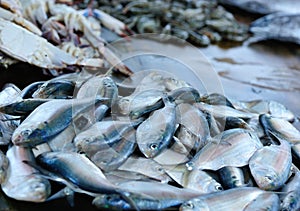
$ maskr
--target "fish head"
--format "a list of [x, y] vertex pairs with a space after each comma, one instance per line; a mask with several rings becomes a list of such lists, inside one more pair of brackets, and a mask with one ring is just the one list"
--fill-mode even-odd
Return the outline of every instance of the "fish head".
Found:
[[46, 134], [46, 130], [43, 128], [45, 128], [47, 123], [45, 122], [41, 122], [43, 123], [37, 123], [34, 125], [29, 125], [19, 126], [14, 132], [12, 136], [12, 141], [15, 145], [30, 146], [34, 146], [42, 142], [43, 142], [43, 136], [44, 138]]
[[50, 194], [51, 190], [49, 181], [43, 178], [35, 176], [33, 176], [28, 179], [19, 185], [16, 192], [17, 192], [16, 199], [24, 201], [37, 202], [42, 202], [46, 200]]
[[223, 189], [223, 188], [220, 183], [219, 183], [213, 179], [211, 179], [211, 180], [207, 182], [206, 187], [204, 186], [206, 189], [207, 193], [215, 192], [220, 191], [224, 190]]
[[210, 210], [206, 202], [205, 201], [198, 198], [195, 198], [185, 202], [181, 205], [179, 210], [182, 211], [200, 211], [198, 210], [205, 211], [210, 211]]
[[269, 168], [259, 168], [255, 170], [253, 170], [251, 171], [256, 183], [257, 183], [258, 187], [264, 190], [273, 190], [278, 188], [280, 179], [278, 173], [277, 173], [273, 170]]
[[148, 158], [152, 158], [159, 154], [161, 151], [161, 144], [157, 142], [150, 142], [152, 143], [143, 144], [142, 143], [139, 147], [142, 153]]

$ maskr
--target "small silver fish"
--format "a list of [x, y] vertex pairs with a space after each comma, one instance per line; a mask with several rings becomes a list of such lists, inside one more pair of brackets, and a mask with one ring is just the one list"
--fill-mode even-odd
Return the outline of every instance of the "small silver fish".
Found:
[[111, 171], [116, 169], [124, 163], [127, 159], [133, 152], [135, 149], [136, 145], [135, 134], [136, 136], [135, 130], [133, 127], [131, 130], [124, 134], [120, 141], [112, 145], [107, 149], [100, 150], [90, 157], [91, 160], [99, 167], [103, 170], [107, 172], [107, 171]]
[[39, 106], [32, 112], [26, 118], [18, 127], [14, 132], [12, 136], [12, 141], [15, 145], [32, 146], [45, 142], [52, 138], [68, 126], [76, 115], [81, 113], [89, 108], [93, 107], [96, 102], [104, 102], [104, 99], [96, 99], [86, 98], [88, 99], [72, 100], [66, 100], [60, 99], [52, 100], [43, 104]]
[[183, 182], [182, 186], [186, 188], [188, 188], [197, 191], [202, 194], [212, 193], [213, 192], [222, 191], [223, 189], [222, 185], [218, 182], [212, 177], [209, 174], [202, 170], [196, 169], [195, 169], [191, 171], [185, 171], [184, 175], [183, 176]]
[[275, 190], [283, 186], [286, 181], [287, 181], [291, 167], [292, 163], [292, 159], [291, 148], [290, 144], [286, 141], [278, 138], [280, 145], [275, 145], [265, 146], [257, 150], [249, 160], [249, 167], [252, 175], [255, 180], [257, 185], [262, 189], [267, 190]]
[[162, 165], [159, 164], [153, 160], [140, 157], [136, 158], [134, 157], [130, 157], [125, 161], [126, 162], [119, 167], [118, 166], [118, 170], [128, 171], [135, 172], [142, 174], [165, 183], [171, 180], [169, 176], [166, 173]]
[[245, 119], [257, 118], [258, 116], [258, 114], [256, 114], [248, 112], [240, 111], [227, 106], [221, 105], [211, 105], [203, 103], [194, 103], [193, 105], [198, 108], [202, 111], [211, 113], [214, 117], [223, 118], [228, 117], [228, 116], [240, 118]]
[[244, 211], [255, 211], [253, 210], [262, 211], [264, 210], [269, 211], [276, 211], [280, 210], [280, 201], [279, 197], [276, 193], [268, 192], [266, 193], [262, 193], [245, 207]]
[[166, 99], [165, 100], [165, 107], [161, 109], [154, 111], [151, 116], [139, 125], [137, 129], [136, 136], [138, 146], [141, 152], [148, 158], [152, 158], [158, 155], [161, 151], [167, 147], [171, 140], [175, 131], [176, 118], [175, 105]]
[[117, 86], [113, 80], [110, 77], [102, 75], [98, 75], [88, 79], [88, 80], [83, 83], [76, 94], [76, 98], [79, 99], [89, 98], [98, 96], [109, 99], [109, 106], [113, 105], [116, 101], [118, 96], [118, 90]]
[[151, 197], [155, 199], [159, 199], [164, 198], [181, 200], [182, 202], [189, 199], [200, 196], [202, 194], [196, 191], [190, 189], [184, 188], [180, 188], [167, 184], [163, 184], [159, 182], [153, 181], [127, 181], [129, 182], [120, 183], [119, 186], [123, 189], [128, 191], [129, 192], [143, 195]]
[[163, 93], [162, 91], [155, 89], [151, 89], [147, 90], [144, 90], [139, 92], [135, 92], [131, 95], [121, 98], [118, 102], [119, 111], [117, 111], [123, 115], [129, 115], [130, 117], [135, 119], [140, 117], [145, 114], [162, 107], [163, 105], [162, 97]]
[[250, 159], [255, 152], [259, 149], [263, 147], [259, 139], [254, 132], [243, 129], [237, 128], [239, 129], [233, 129], [227, 130], [218, 135], [213, 138], [215, 140], [209, 142], [199, 151], [197, 153], [191, 161], [187, 163], [188, 170], [194, 168], [198, 169], [217, 170], [225, 166], [231, 166], [240, 167], [248, 164]]
[[23, 162], [24, 161], [34, 162], [34, 157], [32, 151], [28, 148], [24, 148], [20, 146], [13, 146], [7, 150], [6, 155], [9, 161], [9, 165], [8, 167], [6, 179], [1, 186], [4, 193], [8, 196], [17, 200], [35, 202], [41, 202], [45, 201], [50, 194], [50, 185], [49, 181], [41, 176], [35, 169], [28, 165]]
[[83, 190], [89, 191], [93, 193], [118, 193], [119, 188], [108, 181], [105, 176], [99, 168], [91, 161], [85, 156], [81, 154], [74, 152], [46, 152], [39, 155], [36, 159], [38, 164], [42, 167], [56, 175], [60, 176], [64, 179], [69, 181], [79, 188]]
[[280, 195], [281, 201], [282, 201], [280, 206], [281, 210], [284, 210], [295, 211], [300, 209], [300, 173], [299, 171], [295, 173], [295, 174], [283, 187], [280, 191], [283, 193], [281, 194]]
[[218, 172], [220, 176], [221, 181], [224, 187], [228, 189], [239, 187], [242, 187], [246, 185], [244, 179], [244, 174], [242, 169], [238, 167], [228, 166], [226, 166], [218, 170]]
[[258, 198], [263, 194], [275, 194], [273, 193], [264, 191], [258, 188], [252, 187], [241, 187], [212, 193], [203, 195], [193, 199], [187, 201], [182, 204], [179, 210], [182, 211], [197, 211], [201, 210], [206, 211], [210, 211], [237, 210], [243, 210], [252, 202]]
[[87, 129], [77, 134], [73, 141], [78, 150], [86, 153], [90, 156], [103, 148], [109, 148], [111, 144], [113, 144], [120, 140], [125, 133], [133, 128], [139, 121], [136, 122], [112, 120], [104, 121], [97, 122]]
[[300, 36], [299, 29], [300, 17], [299, 13], [292, 14], [288, 13], [275, 13], [263, 17], [258, 19], [251, 23], [250, 27], [250, 31], [255, 35], [246, 42], [251, 43], [271, 39], [277, 40], [285, 42], [292, 42], [300, 45]]
[[238, 101], [234, 102], [234, 105], [236, 109], [259, 114], [269, 114], [273, 116], [271, 117], [281, 118], [287, 120], [291, 122], [295, 120], [295, 116], [292, 112], [279, 102], [271, 100], [254, 100], [252, 101]]
[[300, 131], [291, 124], [291, 123], [284, 119], [278, 118], [273, 117], [267, 114], [262, 114], [264, 115], [260, 115], [259, 120], [266, 134], [270, 133], [268, 132], [270, 131], [280, 137], [281, 137], [287, 141], [291, 144], [292, 150], [294, 156], [299, 159], [300, 157]]
[[75, 87], [75, 83], [71, 81], [67, 80], [61, 80], [55, 79], [57, 80], [51, 80], [47, 81], [40, 86], [32, 95], [33, 98], [53, 99], [65, 99], [72, 98], [73, 96], [74, 91]]
[[[178, 205], [182, 203], [182, 199], [175, 199], [163, 198], [157, 199], [155, 198], [142, 196], [138, 194], [132, 194], [131, 193], [130, 198], [134, 203], [138, 209], [143, 210], [160, 210], [169, 208]], [[108, 195], [100, 195], [94, 198], [93, 202], [92, 203], [96, 208], [101, 209], [106, 208], [104, 209], [119, 210], [134, 210], [134, 207], [127, 202], [119, 195], [114, 194], [110, 194]]]
[[[190, 149], [194, 148], [198, 150], [204, 146], [206, 144], [207, 140], [210, 136], [209, 126], [207, 120], [205, 116], [200, 110], [189, 104], [183, 103], [176, 106], [176, 120], [178, 124], [180, 124], [184, 126], [184, 128], [179, 128], [181, 129], [179, 132], [178, 137], [180, 141]], [[198, 139], [187, 139], [190, 140], [194, 140], [197, 142], [193, 143], [186, 143], [185, 141], [184, 130], [188, 131], [186, 133], [190, 133], [194, 135]]]
[[32, 99], [25, 99], [15, 102], [10, 103], [3, 105], [0, 106], [0, 112], [11, 115], [18, 116], [25, 116], [29, 115], [32, 111], [42, 104], [50, 101], [50, 99], [36, 99], [30, 98]]

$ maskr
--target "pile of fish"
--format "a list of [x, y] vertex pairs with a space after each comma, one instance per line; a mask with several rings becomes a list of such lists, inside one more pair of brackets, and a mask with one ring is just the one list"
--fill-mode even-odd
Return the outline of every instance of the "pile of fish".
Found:
[[[296, 120], [294, 114], [283, 105], [274, 101], [233, 101], [218, 93], [200, 93], [186, 82], [166, 75], [158, 71], [149, 71], [132, 90], [116, 81], [114, 74], [94, 74], [84, 71], [80, 73], [65, 74], [47, 81], [39, 81], [31, 84], [21, 90], [11, 83], [5, 86], [0, 93], [0, 142], [3, 150], [0, 154], [0, 180], [2, 191], [9, 197], [17, 200], [33, 202], [43, 202], [66, 197], [72, 206], [74, 193], [86, 194], [94, 198], [92, 203], [99, 209], [105, 208], [114, 209], [159, 210], [173, 207], [182, 210], [259, 210], [300, 210], [300, 174], [299, 170], [300, 148], [300, 133], [291, 123]], [[66, 186], [56, 194], [51, 187], [60, 184]]]
[[241, 42], [248, 38], [248, 26], [237, 21], [233, 15], [215, 1], [209, 1], [205, 0], [197, 1], [183, 1], [175, 0], [171, 1], [155, 0], [146, 1], [144, 0], [133, 1], [129, 0], [121, 0], [113, 1], [101, 0], [99, 1], [94, 1], [97, 7], [124, 22], [129, 28], [138, 33], [155, 33], [175, 36], [198, 46], [206, 46], [212, 43], [217, 43], [221, 41], [226, 40]]
[[[299, 6], [299, 2], [295, 1], [271, 0], [267, 1], [259, 0], [241, 0], [243, 1], [227, 0], [209, 1], [205, 0], [195, 1], [179, 1], [175, 0], [171, 1], [154, 0], [148, 1], [140, 0], [136, 1], [124, 0], [111, 1], [103, 0], [98, 1], [94, 1], [95, 6], [127, 24], [127, 27], [138, 33], [156, 33], [175, 36], [198, 46], [204, 46], [226, 40], [238, 42], [242, 42], [246, 40], [246, 44], [272, 39], [275, 40], [299, 44], [300, 35], [299, 30], [299, 21], [300, 15]], [[252, 22], [249, 27], [236, 20], [233, 14], [226, 10], [227, 7], [235, 7], [242, 12], [244, 11], [263, 16]]]

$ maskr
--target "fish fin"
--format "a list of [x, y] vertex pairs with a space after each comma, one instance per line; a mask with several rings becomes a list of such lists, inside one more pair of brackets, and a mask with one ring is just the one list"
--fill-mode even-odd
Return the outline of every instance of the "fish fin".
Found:
[[48, 197], [46, 201], [51, 201], [56, 199], [65, 198], [65, 196], [68, 202], [71, 207], [74, 207], [75, 203], [74, 202], [74, 192], [71, 188], [67, 187], [64, 188], [51, 196], [49, 198]]
[[139, 211], [140, 211], [140, 210], [135, 201], [130, 197], [130, 193], [125, 191], [120, 191], [122, 190], [118, 191], [117, 191], [125, 201], [127, 201], [134, 210]]

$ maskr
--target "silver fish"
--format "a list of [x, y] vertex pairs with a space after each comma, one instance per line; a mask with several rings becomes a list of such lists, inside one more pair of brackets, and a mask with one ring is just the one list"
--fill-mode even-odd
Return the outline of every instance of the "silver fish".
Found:
[[202, 170], [196, 169], [195, 169], [191, 171], [186, 170], [183, 176], [183, 182], [182, 186], [186, 188], [188, 188], [197, 191], [202, 194], [212, 193], [213, 192], [222, 191], [223, 189], [222, 185], [218, 182], [212, 177], [209, 174]]
[[17, 145], [30, 146], [34, 146], [41, 143], [45, 142], [56, 135], [68, 126], [76, 115], [81, 113], [88, 108], [93, 107], [96, 102], [103, 102], [103, 99], [95, 99], [73, 100], [67, 100], [57, 99], [44, 103], [35, 109], [18, 127], [14, 132], [12, 138], [12, 142]]
[[98, 75], [88, 79], [87, 81], [83, 83], [76, 94], [76, 99], [81, 99], [99, 96], [104, 98], [108, 98], [110, 102], [109, 105], [111, 105], [115, 103], [117, 99], [118, 95], [118, 90], [117, 86], [113, 80], [110, 77], [102, 75]]
[[223, 95], [218, 93], [210, 93], [212, 94], [208, 94], [201, 96], [200, 101], [207, 104], [214, 105], [223, 105], [233, 108], [235, 108], [229, 99]]
[[267, 211], [276, 211], [280, 210], [280, 201], [279, 196], [275, 193], [267, 192], [269, 193], [263, 193], [261, 194], [255, 199], [251, 202], [245, 207], [244, 211], [251, 211], [255, 210], [260, 211], [266, 210]]
[[[136, 194], [132, 194], [131, 193], [130, 198], [134, 203], [140, 210], [160, 210], [175, 206], [180, 204], [184, 201], [180, 199], [172, 199], [166, 198], [154, 199], [150, 197], [147, 197]], [[92, 203], [96, 208], [101, 209], [106, 208], [113, 210], [132, 210], [135, 208], [127, 202], [119, 195], [113, 194], [115, 195], [109, 194], [111, 195], [100, 195], [94, 198], [93, 202]]]
[[123, 182], [136, 180], [147, 181], [153, 180], [145, 175], [135, 172], [131, 171], [119, 170], [112, 170], [114, 171], [104, 172], [104, 173], [107, 179], [114, 184], [119, 184]]
[[1, 186], [4, 193], [8, 196], [17, 200], [35, 202], [41, 202], [45, 201], [50, 194], [50, 185], [49, 181], [41, 176], [35, 169], [28, 165], [23, 162], [24, 161], [34, 162], [34, 157], [31, 150], [29, 148], [25, 148], [17, 146], [13, 146], [8, 150], [6, 155], [9, 161], [9, 165], [8, 167], [6, 179]]
[[50, 101], [50, 99], [24, 99], [19, 101], [6, 104], [0, 106], [0, 112], [11, 115], [18, 116], [22, 116], [22, 115], [26, 116], [32, 112], [35, 109], [42, 104]]
[[238, 187], [242, 187], [246, 185], [245, 183], [243, 170], [241, 168], [237, 167], [230, 166], [226, 166], [218, 170], [218, 174], [219, 173], [222, 185], [227, 189], [235, 188]]
[[34, 82], [28, 85], [24, 88], [21, 90], [20, 97], [22, 97], [22, 99], [25, 99], [32, 98], [33, 93], [41, 86], [46, 82], [44, 81], [38, 81]]
[[133, 193], [139, 194], [151, 197], [155, 199], [167, 198], [170, 199], [178, 199], [184, 201], [198, 196], [202, 194], [198, 192], [190, 189], [184, 188], [180, 188], [167, 184], [163, 184], [159, 182], [151, 181], [127, 181], [129, 182], [120, 183], [119, 186], [123, 189]]
[[47, 81], [40, 86], [32, 95], [33, 98], [37, 98], [52, 99], [50, 98], [59, 99], [65, 99], [72, 98], [73, 96], [74, 91], [75, 87], [75, 83], [71, 81], [67, 80], [61, 80], [55, 79], [57, 80], [51, 80]]
[[286, 140], [291, 144], [292, 148], [293, 155], [298, 159], [300, 158], [300, 131], [296, 128], [289, 122], [286, 120], [279, 118], [275, 118], [269, 115], [265, 114], [264, 114], [260, 116], [259, 120], [266, 133], [268, 134], [269, 132], [270, 131], [280, 137], [281, 137]]
[[300, 209], [300, 172], [296, 172], [294, 176], [287, 182], [280, 191], [283, 193], [281, 194], [280, 195], [281, 201], [282, 201], [280, 206], [281, 210], [284, 210], [295, 211]]
[[194, 169], [192, 168], [200, 169], [217, 170], [225, 166], [231, 166], [240, 167], [248, 164], [249, 160], [255, 152], [259, 149], [263, 147], [259, 139], [254, 132], [242, 129], [231, 129], [225, 131], [218, 135], [214, 137], [214, 141], [211, 141], [201, 149], [187, 165], [188, 169]]
[[176, 165], [180, 164], [185, 163], [190, 160], [190, 157], [188, 151], [185, 153], [176, 152], [174, 149], [174, 145], [170, 147], [172, 148], [163, 149], [158, 155], [153, 158], [153, 160], [162, 165]]
[[99, 167], [103, 170], [105, 171], [109, 171], [117, 169], [118, 167], [122, 165], [133, 152], [134, 151], [136, 146], [135, 134], [135, 130], [133, 127], [131, 130], [124, 134], [120, 141], [112, 145], [111, 146], [110, 148], [106, 149], [100, 150], [90, 157], [91, 160]]
[[119, 188], [108, 181], [105, 176], [99, 168], [85, 156], [74, 152], [47, 152], [39, 155], [36, 159], [38, 164], [42, 167], [56, 175], [60, 176], [69, 181], [79, 188], [88, 191], [95, 193], [118, 193]]
[[163, 106], [162, 96], [163, 92], [159, 90], [154, 89], [150, 89], [148, 90], [144, 90], [140, 92], [136, 92], [131, 95], [121, 98], [118, 102], [118, 112], [122, 114], [123, 115], [128, 115], [132, 118], [138, 118], [143, 115], [159, 108]]
[[249, 167], [252, 175], [255, 180], [257, 185], [262, 189], [267, 190], [275, 190], [283, 186], [286, 181], [287, 181], [291, 167], [292, 163], [292, 159], [291, 148], [290, 144], [286, 141], [278, 138], [280, 145], [275, 145], [265, 146], [255, 152], [249, 161]]
[[163, 167], [164, 166], [162, 166], [153, 160], [140, 157], [139, 158], [131, 157], [130, 157], [125, 161], [126, 162], [119, 167], [118, 166], [118, 170], [121, 170], [135, 172], [145, 175], [149, 177], [160, 181], [165, 183], [171, 180], [170, 179], [170, 178], [166, 173]]
[[167, 92], [171, 92], [170, 91], [184, 87], [190, 87], [192, 86], [185, 81], [177, 79], [172, 77], [167, 77], [169, 78], [164, 78], [164, 85], [165, 87]]
[[254, 100], [252, 101], [238, 101], [234, 102], [234, 105], [236, 109], [254, 113], [263, 114], [269, 114], [277, 118], [282, 118], [287, 120], [291, 122], [295, 120], [295, 116], [287, 107], [280, 103], [276, 101], [270, 100]]
[[2, 151], [0, 149], [0, 184], [1, 184], [5, 181], [8, 167], [9, 163], [8, 159]]
[[294, 14], [284, 13], [275, 13], [263, 17], [252, 22], [250, 26], [250, 31], [255, 35], [246, 42], [251, 43], [271, 39], [277, 40], [285, 42], [292, 42], [300, 45], [300, 35], [299, 31], [300, 15], [299, 13]]
[[228, 116], [240, 118], [245, 119], [257, 118], [258, 116], [258, 114], [254, 114], [249, 112], [240, 111], [227, 106], [221, 105], [211, 105], [203, 103], [194, 103], [193, 105], [198, 108], [202, 111], [211, 113], [214, 117], [223, 118], [228, 117]]
[[218, 192], [207, 194], [198, 197], [187, 201], [182, 204], [179, 210], [182, 211], [197, 211], [202, 210], [207, 211], [214, 210], [212, 211], [233, 210], [244, 210], [250, 203], [258, 198], [263, 194], [268, 194], [272, 195], [273, 193], [264, 191], [258, 188], [252, 187], [241, 187], [239, 188], [235, 188]]
[[197, 139], [195, 143], [186, 143], [183, 141], [185, 140], [180, 137], [181, 133], [179, 131], [178, 137], [182, 142], [185, 145], [190, 149], [194, 148], [198, 150], [203, 147], [206, 143], [207, 139], [210, 137], [209, 126], [205, 116], [200, 110], [189, 104], [184, 103], [177, 106], [176, 107], [176, 118], [177, 122], [185, 127], [181, 130], [186, 130], [193, 134], [193, 135], [197, 137]]
[[103, 148], [109, 148], [111, 144], [113, 144], [120, 140], [125, 133], [133, 128], [139, 122], [119, 121], [109, 120], [105, 121], [97, 122], [87, 129], [77, 134], [73, 141], [78, 150], [86, 153], [90, 156]]
[[167, 147], [171, 140], [175, 131], [175, 123], [176, 125], [175, 118], [176, 120], [175, 104], [172, 103], [165, 99], [165, 107], [161, 109], [154, 111], [151, 116], [139, 125], [137, 129], [136, 136], [138, 146], [141, 152], [148, 158], [152, 158], [158, 155], [161, 151]]
[[168, 97], [177, 104], [184, 103], [190, 103], [199, 102], [200, 100], [200, 95], [198, 90], [194, 88], [190, 87], [183, 87], [181, 88], [175, 89], [168, 93]]
[[247, 122], [240, 118], [234, 117], [226, 117], [225, 122], [225, 130], [236, 128], [242, 128], [250, 130], [252, 129], [247, 123]]

